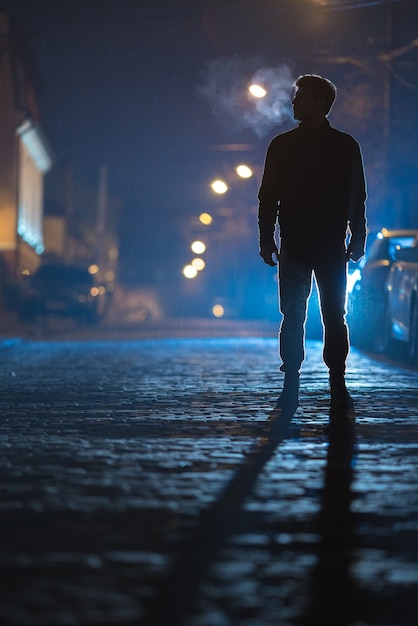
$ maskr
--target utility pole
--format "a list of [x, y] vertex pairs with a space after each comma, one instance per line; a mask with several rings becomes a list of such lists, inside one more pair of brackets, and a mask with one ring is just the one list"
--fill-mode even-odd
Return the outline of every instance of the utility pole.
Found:
[[385, 28], [386, 58], [384, 62], [383, 99], [383, 176], [382, 185], [384, 208], [386, 217], [389, 213], [389, 187], [388, 180], [390, 177], [390, 166], [389, 151], [391, 128], [391, 62], [390, 53], [392, 49], [393, 41], [393, 6], [391, 2], [386, 4]]
[[105, 226], [107, 203], [107, 186], [108, 170], [106, 166], [102, 165], [99, 171], [98, 197], [97, 200], [96, 223], [96, 245], [97, 263], [99, 267], [100, 275], [103, 275], [105, 268], [102, 266], [105, 260], [104, 249], [104, 244]]
[[72, 165], [69, 161], [66, 167], [65, 172], [65, 223], [65, 236], [64, 249], [65, 263], [70, 264], [73, 260], [73, 250], [74, 246], [73, 237], [74, 203], [74, 179]]

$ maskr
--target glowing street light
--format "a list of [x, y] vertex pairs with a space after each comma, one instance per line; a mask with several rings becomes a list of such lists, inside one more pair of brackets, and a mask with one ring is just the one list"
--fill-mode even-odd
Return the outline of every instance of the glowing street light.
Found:
[[215, 304], [212, 308], [212, 312], [215, 317], [219, 318], [223, 316], [224, 314], [224, 307], [220, 304]]
[[198, 257], [197, 257], [192, 260], [191, 265], [198, 271], [202, 271], [205, 267], [205, 262], [202, 258]]
[[262, 98], [266, 96], [267, 95], [267, 91], [261, 85], [255, 84], [253, 84], [249, 86], [249, 91], [254, 97], [258, 98]]
[[228, 187], [225, 182], [219, 179], [212, 182], [211, 187], [214, 192], [218, 194], [224, 194], [228, 189]]
[[242, 178], [249, 178], [251, 177], [253, 173], [251, 169], [248, 166], [244, 165], [239, 165], [236, 169], [237, 174]]
[[211, 215], [207, 213], [202, 213], [201, 215], [200, 213], [199, 220], [200, 222], [205, 225], [209, 225], [212, 223], [213, 219]]
[[186, 265], [183, 269], [183, 274], [186, 278], [191, 279], [195, 278], [197, 276], [198, 272], [198, 271], [193, 265], [189, 264], [190, 265]]
[[197, 241], [199, 240], [195, 241], [191, 244], [191, 250], [196, 254], [202, 254], [204, 253], [206, 249], [206, 245], [201, 241]]

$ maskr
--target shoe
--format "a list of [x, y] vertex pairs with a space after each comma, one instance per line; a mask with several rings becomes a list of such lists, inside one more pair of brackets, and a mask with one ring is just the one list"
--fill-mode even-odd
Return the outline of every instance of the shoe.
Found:
[[346, 387], [344, 373], [339, 371], [337, 372], [330, 372], [331, 405], [330, 403], [330, 416], [335, 415], [340, 415], [343, 417], [354, 417], [354, 403]]
[[286, 374], [284, 381], [283, 389], [276, 403], [276, 408], [289, 409], [293, 409], [295, 412], [299, 404], [299, 373], [295, 374]]
[[354, 419], [355, 415], [354, 402], [344, 384], [344, 387], [337, 387], [339, 388], [332, 387], [331, 390], [330, 419], [341, 417], [342, 418]]
[[299, 374], [291, 375], [292, 376], [286, 375], [285, 377], [283, 389], [275, 405], [273, 413], [280, 414], [293, 415], [296, 411], [299, 405]]
[[268, 419], [269, 422], [280, 420], [291, 420], [299, 405], [299, 373], [290, 375], [288, 374], [285, 375], [283, 389]]
[[338, 406], [344, 406], [348, 402], [350, 397], [346, 386], [344, 374], [340, 372], [336, 373], [334, 372], [330, 372], [329, 379], [330, 383], [331, 399], [331, 406], [337, 407]]
[[344, 387], [338, 388], [331, 388], [331, 409], [337, 409], [339, 408], [344, 409], [349, 408], [353, 406], [353, 401], [348, 391], [344, 384]]

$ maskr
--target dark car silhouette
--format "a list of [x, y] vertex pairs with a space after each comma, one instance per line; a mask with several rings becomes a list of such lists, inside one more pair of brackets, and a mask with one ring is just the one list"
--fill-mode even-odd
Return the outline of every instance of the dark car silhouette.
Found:
[[97, 321], [99, 308], [98, 303], [103, 291], [101, 287], [96, 285], [94, 278], [89, 272], [87, 268], [57, 263], [42, 265], [37, 272], [27, 278], [22, 291], [20, 307], [21, 318], [29, 321], [41, 316], [72, 316], [92, 324]]
[[396, 340], [406, 347], [406, 355], [409, 362], [413, 365], [418, 365], [418, 246], [406, 249], [402, 249], [397, 252], [397, 259], [390, 270], [386, 286], [388, 297], [387, 326], [388, 340], [388, 353], [396, 352]]

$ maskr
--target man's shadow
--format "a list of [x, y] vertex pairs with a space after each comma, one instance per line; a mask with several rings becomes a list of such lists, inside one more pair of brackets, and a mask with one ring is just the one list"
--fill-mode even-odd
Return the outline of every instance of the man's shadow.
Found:
[[317, 528], [319, 533], [318, 560], [312, 574], [309, 614], [302, 624], [312, 624], [348, 626], [364, 612], [363, 602], [351, 576], [351, 567], [355, 542], [355, 526], [351, 506], [353, 498], [352, 487], [356, 450], [356, 432], [354, 415], [342, 414], [332, 416], [328, 430], [329, 442], [320, 510], [317, 521]]
[[293, 425], [292, 421], [297, 407], [290, 406], [280, 407], [276, 406], [269, 414], [266, 426], [266, 434], [269, 439], [275, 446], [283, 440], [291, 436], [292, 427], [297, 431], [297, 427]]

